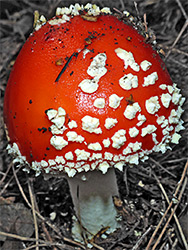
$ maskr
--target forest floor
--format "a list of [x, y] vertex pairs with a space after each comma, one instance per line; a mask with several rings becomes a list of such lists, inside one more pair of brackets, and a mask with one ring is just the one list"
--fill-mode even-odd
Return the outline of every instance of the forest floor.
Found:
[[[177, 83], [183, 94], [187, 99], [184, 105], [184, 112], [183, 117], [185, 130], [181, 131], [182, 137], [178, 145], [172, 145], [172, 151], [168, 150], [165, 154], [153, 154], [148, 161], [132, 168], [127, 167], [124, 174], [117, 171], [117, 176], [120, 193], [120, 203], [116, 203], [123, 219], [123, 227], [104, 240], [98, 235], [92, 240], [93, 249], [106, 250], [140, 250], [144, 249], [169, 250], [181, 250], [186, 249], [188, 238], [188, 180], [187, 170], [188, 146], [187, 142], [188, 134], [188, 15], [188, 1], [184, 0], [136, 0], [137, 6], [132, 0], [120, 0], [114, 1], [110, 0], [90, 1], [102, 7], [106, 6], [122, 11], [126, 9], [135, 16], [139, 16], [143, 22], [146, 16], [147, 26], [153, 30], [157, 38], [157, 42], [164, 54], [163, 58], [173, 81]], [[0, 61], [0, 189], [0, 249], [7, 250], [51, 249], [55, 250], [60, 249], [70, 250], [75, 249], [87, 249], [87, 245], [77, 243], [71, 237], [71, 223], [74, 212], [67, 182], [63, 179], [51, 178], [49, 182], [41, 176], [35, 177], [34, 173], [27, 174], [13, 164], [12, 159], [7, 153], [6, 148], [8, 143], [5, 134], [3, 123], [3, 99], [7, 82], [11, 69], [20, 50], [32, 30], [33, 24], [33, 14], [36, 9], [49, 19], [54, 15], [57, 7], [68, 6], [73, 3], [87, 4], [85, 0], [74, 1], [48, 0], [21, 0], [17, 1], [11, 0], [0, 0], [1, 17], [0, 22], [0, 50], [1, 54]]]

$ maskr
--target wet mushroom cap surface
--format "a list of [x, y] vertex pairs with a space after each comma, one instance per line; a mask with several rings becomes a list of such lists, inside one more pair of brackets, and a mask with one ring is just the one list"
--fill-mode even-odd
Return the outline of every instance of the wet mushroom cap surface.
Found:
[[17, 58], [10, 76], [5, 94], [4, 111], [4, 118], [10, 140], [10, 151], [18, 150], [24, 158], [37, 172], [55, 173], [59, 171], [66, 172], [69, 176], [73, 176], [78, 172], [100, 169], [104, 174], [110, 166], [121, 169], [125, 163], [138, 164], [139, 160], [146, 160], [149, 153], [161, 151], [165, 152], [170, 141], [177, 143], [180, 137], [178, 133], [182, 128], [181, 114], [183, 111], [181, 107], [184, 101], [178, 88], [173, 84], [162, 60], [158, 54], [138, 31], [113, 15], [102, 13], [89, 19], [87, 15], [67, 16], [57, 16], [44, 24], [28, 38]]

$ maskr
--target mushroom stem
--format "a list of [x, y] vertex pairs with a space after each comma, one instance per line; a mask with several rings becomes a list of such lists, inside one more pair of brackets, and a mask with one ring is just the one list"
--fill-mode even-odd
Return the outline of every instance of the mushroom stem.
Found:
[[68, 178], [68, 181], [76, 214], [77, 217], [74, 221], [72, 230], [73, 238], [78, 241], [83, 241], [83, 238], [87, 238], [90, 239], [98, 233], [102, 229], [106, 229], [109, 234], [114, 231], [121, 226], [120, 225], [117, 220], [117, 212], [113, 202], [113, 196], [118, 196], [119, 194], [117, 184], [116, 177], [114, 169], [109, 169], [107, 173], [104, 174], [97, 170], [83, 174], [79, 174], [73, 178]]

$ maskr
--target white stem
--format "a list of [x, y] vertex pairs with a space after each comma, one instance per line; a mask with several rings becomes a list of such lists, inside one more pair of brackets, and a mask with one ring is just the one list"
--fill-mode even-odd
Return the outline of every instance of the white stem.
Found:
[[114, 169], [109, 169], [107, 173], [104, 174], [97, 170], [90, 172], [82, 174], [78, 174], [77, 176], [72, 178], [68, 178], [68, 181], [76, 214], [78, 220], [75, 221], [72, 229], [72, 233], [75, 240], [82, 241], [83, 237], [91, 239], [95, 235], [103, 228], [109, 228], [107, 232], [112, 232], [116, 230], [120, 226], [116, 219], [117, 215], [117, 212], [114, 206], [112, 197], [119, 195]]

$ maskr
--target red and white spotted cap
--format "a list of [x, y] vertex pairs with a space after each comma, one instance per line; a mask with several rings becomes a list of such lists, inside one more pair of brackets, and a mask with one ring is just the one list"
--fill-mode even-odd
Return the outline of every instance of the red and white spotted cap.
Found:
[[111, 167], [122, 169], [125, 164], [138, 164], [140, 160], [145, 161], [151, 152], [164, 152], [170, 147], [169, 143], [178, 143], [180, 136], [179, 132], [183, 127], [180, 117], [183, 111], [182, 106], [185, 100], [176, 85], [172, 81], [160, 57], [143, 35], [139, 34], [140, 27], [135, 28], [130, 23], [135, 21], [127, 11], [121, 19], [116, 15], [112, 14], [109, 8], [100, 9], [98, 6], [89, 4], [82, 6], [76, 4], [66, 8], [57, 8], [56, 16], [47, 22], [43, 15], [37, 22], [34, 30], [26, 42], [17, 58], [10, 76], [5, 94], [4, 107], [4, 118], [10, 143], [8, 147], [9, 152], [16, 155], [15, 161], [22, 163], [28, 163], [37, 174], [41, 172], [50, 173], [66, 173], [72, 178], [76, 173], [98, 169], [104, 173]]

